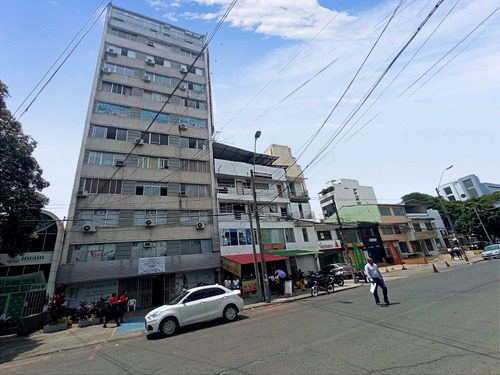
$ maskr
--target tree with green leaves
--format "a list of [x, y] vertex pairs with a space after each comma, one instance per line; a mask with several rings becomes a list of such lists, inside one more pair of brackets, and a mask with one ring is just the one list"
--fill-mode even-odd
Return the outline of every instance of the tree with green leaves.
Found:
[[403, 202], [421, 204], [427, 209], [434, 209], [438, 210], [447, 227], [450, 226], [443, 210], [443, 205], [445, 206], [449, 216], [453, 223], [458, 234], [470, 237], [476, 237], [487, 240], [485, 229], [493, 241], [500, 237], [500, 208], [495, 207], [494, 202], [500, 202], [500, 192], [495, 192], [491, 194], [473, 198], [463, 201], [448, 201], [441, 198], [435, 197], [425, 194], [414, 192], [401, 197]]
[[14, 256], [24, 253], [28, 248], [34, 235], [35, 229], [41, 216], [41, 209], [48, 203], [48, 199], [40, 192], [45, 188], [50, 184], [42, 178], [42, 170], [32, 154], [36, 146], [36, 142], [29, 136], [23, 133], [21, 124], [15, 120], [11, 113], [7, 108], [6, 100], [9, 96], [8, 87], [0, 80], [0, 252]]

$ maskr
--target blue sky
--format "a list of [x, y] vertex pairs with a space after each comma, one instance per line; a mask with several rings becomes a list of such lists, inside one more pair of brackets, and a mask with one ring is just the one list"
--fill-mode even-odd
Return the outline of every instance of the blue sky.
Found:
[[[436, 4], [437, 0], [405, 0], [331, 118], [327, 118], [382, 31], [399, 1], [338, 0], [239, 0], [209, 46], [217, 141], [252, 150], [255, 130], [262, 130], [256, 151], [262, 152], [271, 144], [288, 145], [297, 158], [309, 140], [320, 128], [318, 135], [297, 161], [305, 171], [313, 211], [320, 217], [317, 194], [330, 179], [351, 178], [373, 187], [380, 203], [397, 203], [402, 195], [415, 191], [432, 194], [444, 169], [453, 163], [453, 168], [444, 173], [443, 183], [470, 174], [477, 174], [482, 181], [500, 183], [498, 162], [500, 75], [500, 13], [498, 0], [448, 0], [443, 3], [381, 81], [365, 104], [350, 121], [350, 115], [395, 56]], [[100, 20], [85, 38], [21, 119], [24, 131], [39, 143], [35, 154], [51, 186], [43, 192], [52, 200], [46, 208], [62, 218], [67, 215], [102, 30]], [[6, 103], [12, 112], [17, 109], [101, 2], [97, 0], [1, 0], [0, 43], [3, 52], [0, 61], [0, 79], [9, 86], [11, 97]], [[116, 0], [112, 4], [201, 33], [210, 34], [231, 0]], [[428, 73], [404, 94], [400, 94], [429, 69]], [[468, 37], [466, 37], [492, 13], [491, 17]], [[316, 74], [335, 60], [323, 73]], [[30, 97], [17, 116], [26, 108]], [[324, 148], [320, 158], [314, 157]]]

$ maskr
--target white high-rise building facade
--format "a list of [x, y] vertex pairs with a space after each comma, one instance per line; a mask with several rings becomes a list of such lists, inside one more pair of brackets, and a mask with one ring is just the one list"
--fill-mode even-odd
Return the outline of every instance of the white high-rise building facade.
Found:
[[90, 303], [94, 299], [127, 289], [130, 299], [136, 299], [138, 308], [166, 303], [184, 286], [193, 286], [199, 282], [213, 283], [218, 280], [220, 268], [220, 249], [218, 235], [213, 223], [215, 204], [213, 160], [209, 145], [213, 130], [212, 123], [207, 49], [202, 52], [205, 36], [117, 7], [109, 6], [104, 26], [72, 196], [67, 234], [56, 284], [68, 294], [71, 308], [84, 300]]

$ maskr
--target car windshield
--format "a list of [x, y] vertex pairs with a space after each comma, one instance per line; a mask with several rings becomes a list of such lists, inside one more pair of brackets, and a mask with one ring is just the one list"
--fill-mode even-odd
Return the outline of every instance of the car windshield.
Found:
[[175, 299], [168, 303], [168, 305], [175, 305], [177, 304], [184, 298], [189, 294], [189, 291], [184, 291], [180, 293]]
[[485, 247], [484, 250], [484, 251], [495, 250], [499, 250], [500, 248], [500, 244], [496, 244], [494, 245], [490, 245]]

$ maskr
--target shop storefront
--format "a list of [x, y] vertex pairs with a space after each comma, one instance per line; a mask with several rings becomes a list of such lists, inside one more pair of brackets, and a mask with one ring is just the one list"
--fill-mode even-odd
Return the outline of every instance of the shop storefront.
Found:
[[[222, 267], [224, 271], [224, 279], [229, 276], [231, 278], [237, 276], [241, 279], [242, 291], [245, 293], [249, 293], [257, 291], [257, 282], [254, 269], [254, 259], [253, 254], [240, 254], [236, 255], [226, 255], [222, 257]], [[271, 255], [272, 254], [264, 254], [268, 275], [274, 274], [274, 271], [278, 269], [286, 269], [286, 263], [287, 257]], [[261, 261], [260, 252], [257, 255], [258, 264]]]

